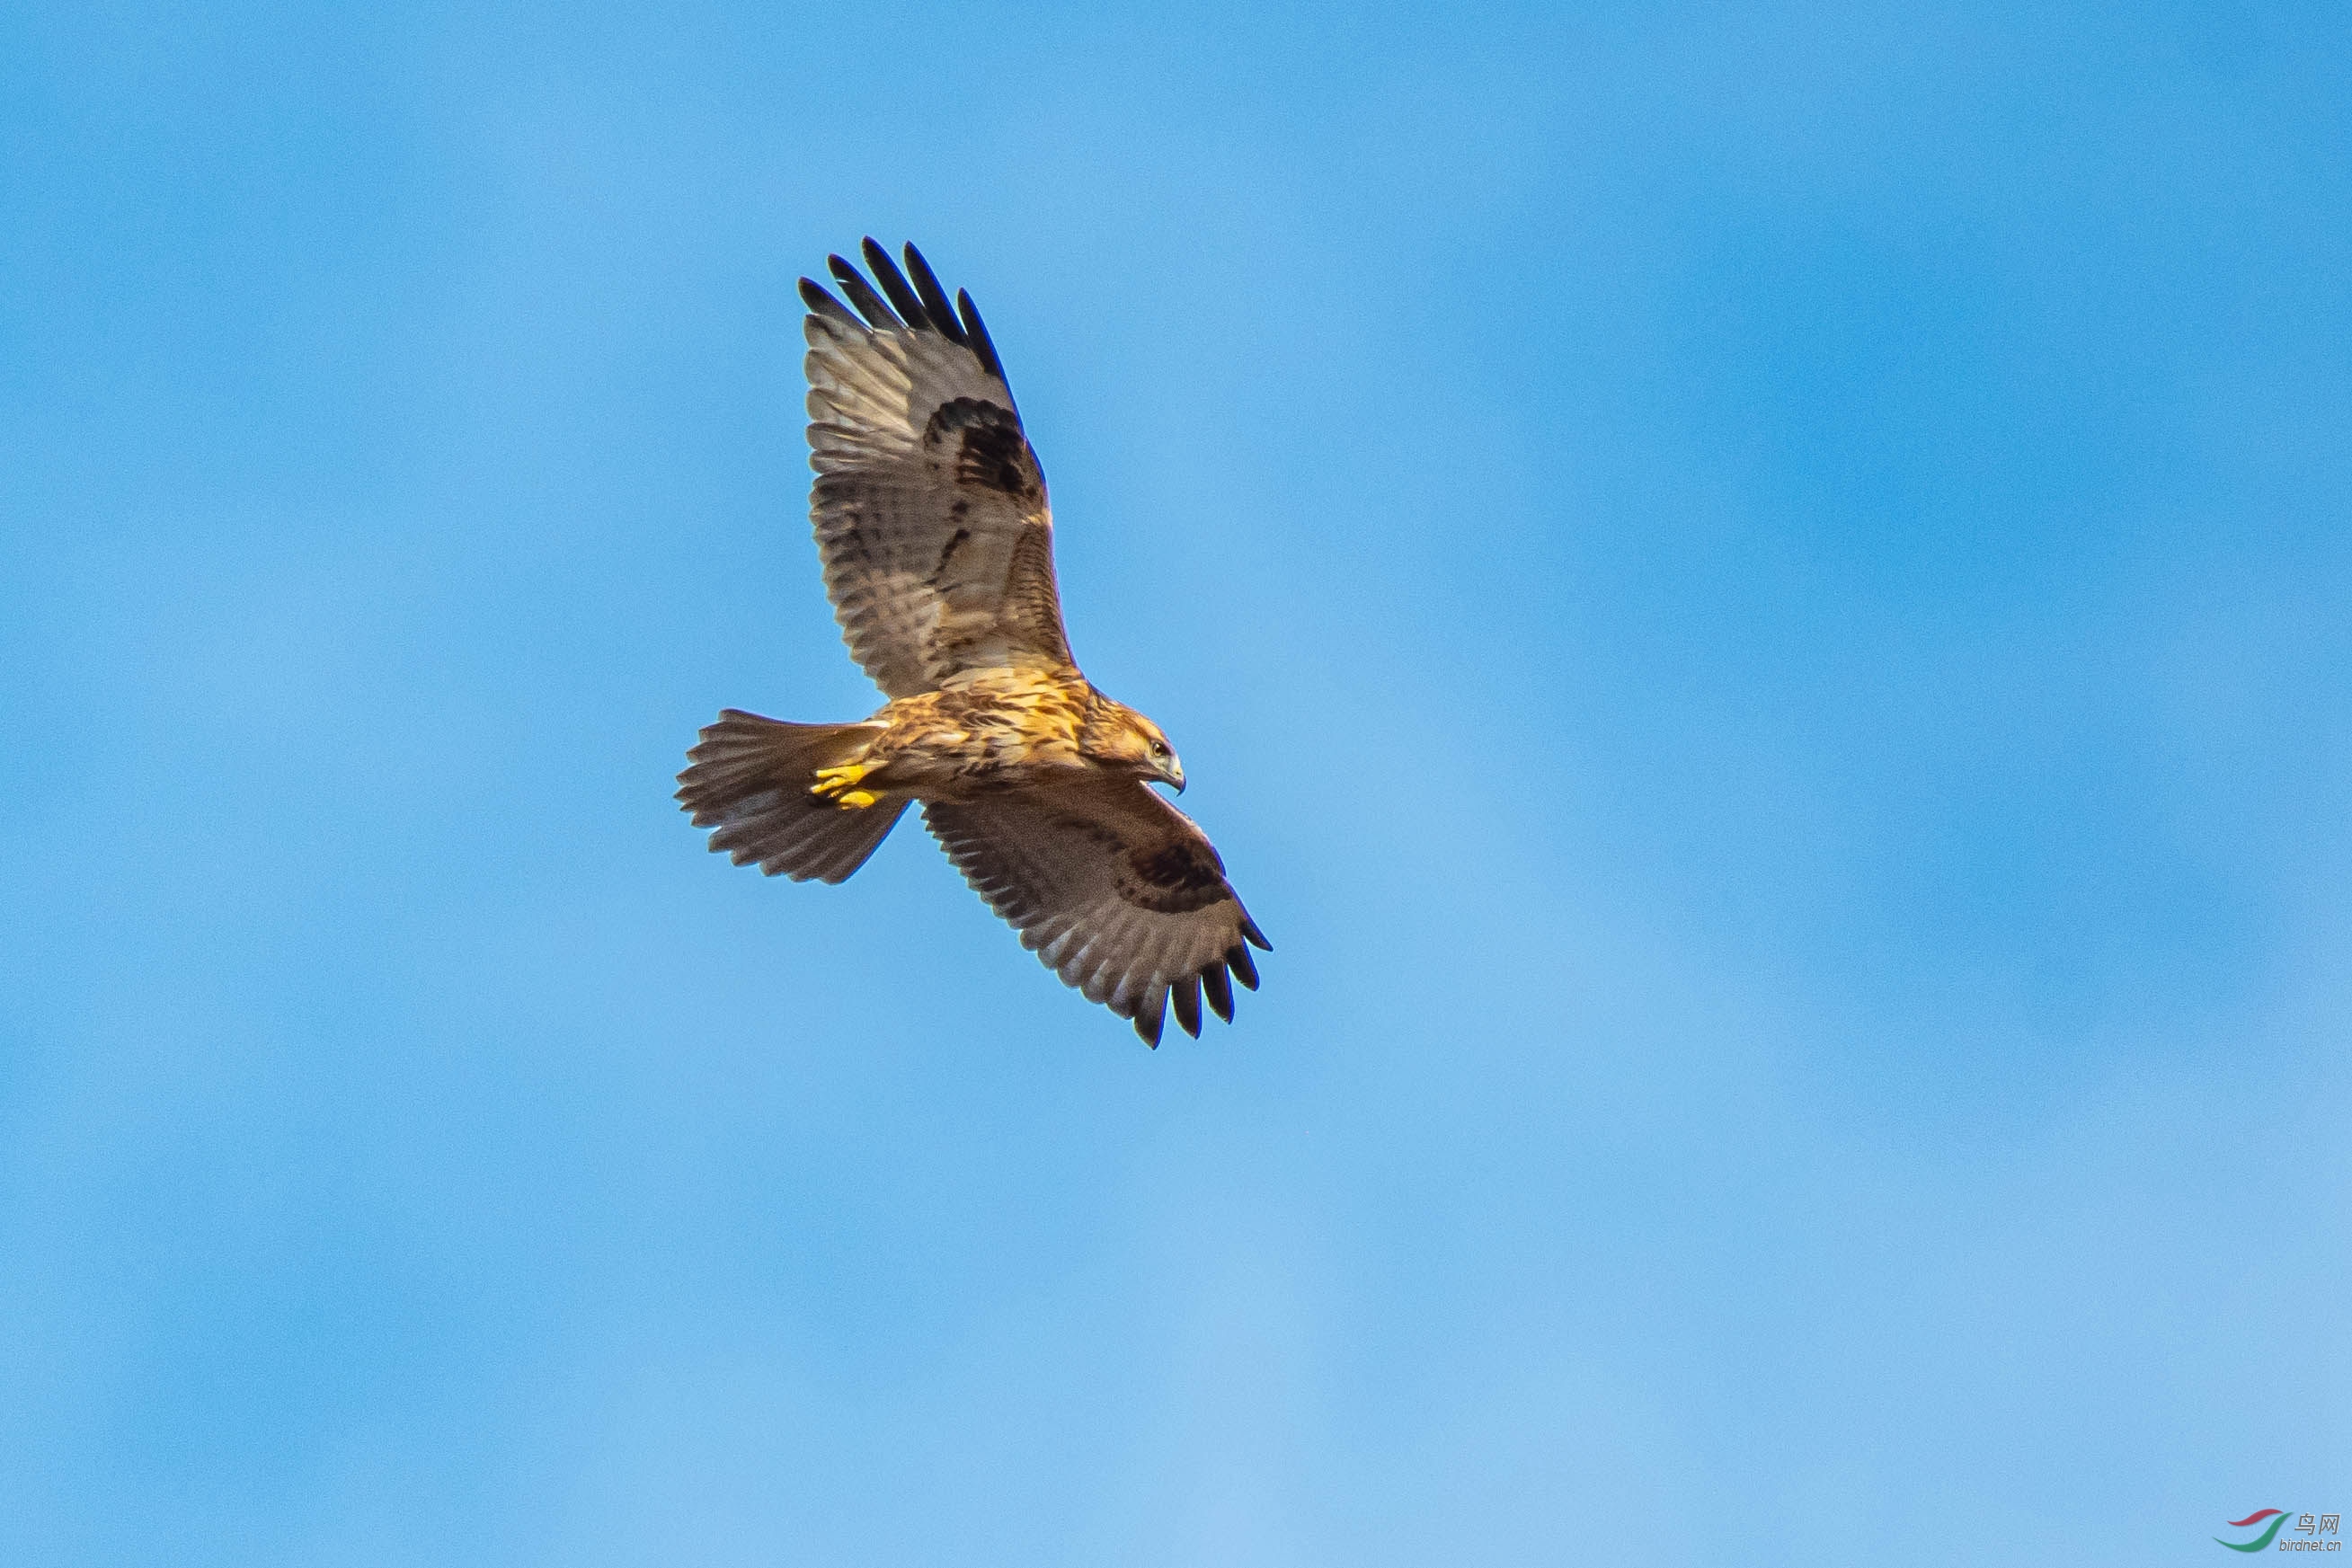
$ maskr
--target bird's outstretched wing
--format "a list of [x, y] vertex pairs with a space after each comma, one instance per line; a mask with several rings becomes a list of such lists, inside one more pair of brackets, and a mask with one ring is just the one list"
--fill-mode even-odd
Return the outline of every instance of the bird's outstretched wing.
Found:
[[869, 237], [862, 252], [881, 292], [842, 256], [829, 257], [831, 271], [856, 315], [814, 281], [805, 278], [809, 439], [815, 473], [811, 510], [828, 591], [852, 654], [891, 698], [936, 689], [973, 668], [1071, 668], [1052, 559], [1050, 511], [1042, 470], [1026, 440], [993, 346], [967, 293], [951, 306], [932, 271], [911, 245], [906, 248], [907, 274]]
[[968, 882], [1065, 982], [1131, 1021], [1145, 1041], [1157, 1045], [1171, 997], [1181, 1026], [1198, 1036], [1202, 994], [1220, 1018], [1233, 1018], [1233, 978], [1254, 990], [1258, 979], [1248, 946], [1270, 947], [1224, 878], [1221, 858], [1196, 825], [1143, 783], [1118, 782], [924, 806], [925, 821]]

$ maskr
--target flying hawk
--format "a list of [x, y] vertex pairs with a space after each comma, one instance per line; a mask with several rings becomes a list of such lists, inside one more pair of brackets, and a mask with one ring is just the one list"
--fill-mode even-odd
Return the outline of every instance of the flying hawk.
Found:
[[1225, 879], [1222, 860], [1200, 829], [1150, 786], [1184, 787], [1184, 773], [1162, 730], [1147, 716], [1096, 690], [1073, 662], [1060, 612], [1046, 488], [993, 345], [967, 292], [950, 299], [919, 251], [908, 245], [905, 273], [871, 237], [862, 246], [873, 281], [838, 255], [828, 265], [856, 314], [815, 281], [803, 277], [813, 519], [827, 591], [851, 653], [890, 700], [864, 722], [807, 726], [727, 708], [691, 749], [676, 795], [717, 851], [772, 875], [839, 883], [864, 863], [912, 800], [964, 878], [1065, 982], [1122, 1016], [1156, 1048], [1171, 998], [1181, 1027], [1198, 1037], [1202, 999], [1230, 1022], [1234, 979], [1257, 987], [1250, 946], [1271, 948]]

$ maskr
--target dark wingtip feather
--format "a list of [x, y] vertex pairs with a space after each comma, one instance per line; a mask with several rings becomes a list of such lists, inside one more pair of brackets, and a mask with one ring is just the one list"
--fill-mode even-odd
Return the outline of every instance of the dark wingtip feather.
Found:
[[1263, 950], [1271, 951], [1271, 945], [1256, 925], [1254, 920], [1244, 915], [1241, 926], [1241, 933], [1248, 941]]
[[1132, 1017], [1133, 1029], [1148, 1046], [1156, 1050], [1164, 1027], [1164, 1002], [1154, 1006], [1147, 1012], [1139, 1010]]
[[1201, 978], [1209, 1006], [1224, 1022], [1231, 1023], [1234, 1018], [1234, 999], [1226, 966], [1221, 961], [1210, 963], [1201, 973]]
[[1192, 1038], [1198, 1039], [1202, 1021], [1200, 981], [1197, 976], [1188, 976], [1170, 990], [1179, 1025]]
[[824, 287], [809, 277], [803, 277], [799, 280], [798, 292], [805, 306], [812, 313], [853, 325], [856, 324], [849, 310]]
[[904, 325], [876, 293], [872, 287], [854, 265], [836, 254], [828, 256], [828, 267], [852, 304], [875, 329], [888, 329]]
[[960, 289], [957, 296], [957, 305], [970, 345], [988, 372], [1009, 386], [1009, 382], [988, 331], [968, 291]]
[[1252, 990], [1258, 989], [1259, 977], [1253, 959], [1244, 945], [1237, 942], [1224, 956], [1223, 960], [1231, 968], [1234, 976], [1246, 988]]
[[910, 242], [903, 247], [907, 268], [926, 315], [931, 325], [944, 336], [960, 344], [967, 344], [967, 337], [934, 272], [916, 246]]
[[909, 328], [919, 330], [931, 325], [923, 304], [886, 250], [868, 235], [862, 241], [861, 251], [869, 270], [898, 313]]

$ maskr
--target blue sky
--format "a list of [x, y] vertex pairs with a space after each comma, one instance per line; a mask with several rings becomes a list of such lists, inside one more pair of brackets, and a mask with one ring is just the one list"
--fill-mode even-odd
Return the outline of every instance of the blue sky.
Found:
[[[2225, 1519], [2350, 1504], [2352, 1012], [2352, 28], [2334, 5], [1371, 9], [127, 5], [0, 16], [0, 1559], [30, 1564], [1333, 1563], [2210, 1562]], [[721, 705], [824, 719], [873, 706], [829, 621], [807, 532], [795, 277], [866, 234], [913, 240], [987, 312], [1055, 491], [1066, 613], [1087, 673], [1168, 727], [1205, 823], [1276, 948], [1237, 1024], [1156, 1051], [1055, 984], [909, 830], [841, 889], [769, 883], [708, 854], [667, 798], [685, 745]]]

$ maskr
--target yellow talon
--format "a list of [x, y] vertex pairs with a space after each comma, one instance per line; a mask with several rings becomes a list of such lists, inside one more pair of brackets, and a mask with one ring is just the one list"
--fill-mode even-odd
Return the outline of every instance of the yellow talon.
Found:
[[[832, 798], [844, 804], [870, 805], [877, 797], [866, 791], [853, 791], [852, 788], [878, 768], [879, 764], [850, 764], [838, 767], [818, 769], [815, 774], [817, 782], [811, 786], [811, 794]], [[849, 793], [862, 795], [863, 799], [852, 801]]]
[[865, 809], [872, 806], [880, 799], [876, 793], [860, 789], [851, 789], [835, 796], [836, 803], [842, 807], [853, 809]]

